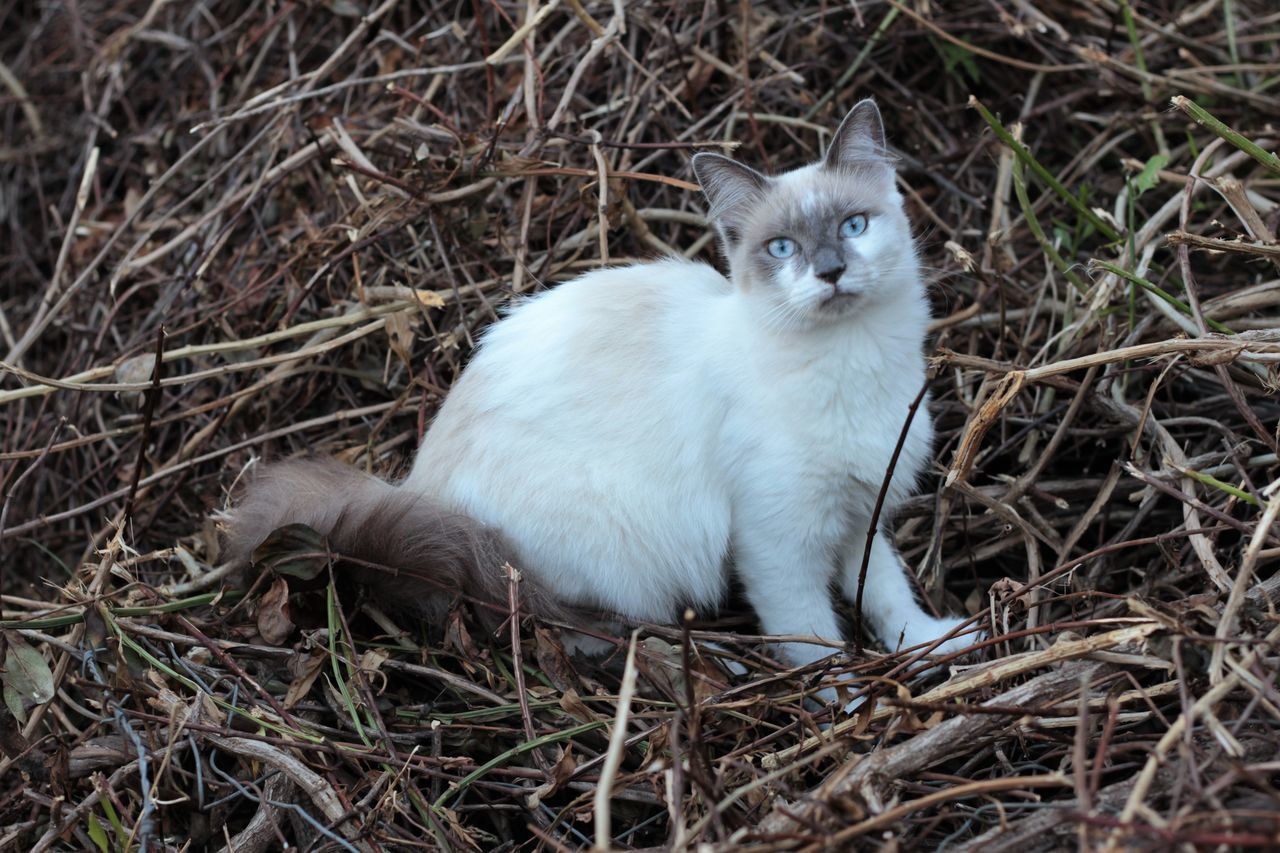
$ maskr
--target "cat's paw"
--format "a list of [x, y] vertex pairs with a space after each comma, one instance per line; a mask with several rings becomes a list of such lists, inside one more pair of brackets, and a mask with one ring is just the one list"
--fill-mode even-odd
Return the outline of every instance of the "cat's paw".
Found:
[[[900, 645], [902, 649], [928, 646], [970, 620], [966, 617], [948, 617], [938, 618], [922, 615], [908, 623], [905, 627]], [[963, 633], [958, 634], [938, 644], [929, 650], [930, 656], [942, 656], [965, 650], [980, 639], [980, 635], [976, 635], [971, 631], [962, 629]]]

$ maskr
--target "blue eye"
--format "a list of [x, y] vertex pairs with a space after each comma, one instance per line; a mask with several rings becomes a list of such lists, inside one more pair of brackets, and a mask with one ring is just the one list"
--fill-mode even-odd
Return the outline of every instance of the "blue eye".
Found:
[[792, 257], [795, 253], [797, 249], [797, 245], [793, 240], [786, 238], [774, 238], [768, 242], [767, 247], [769, 254], [775, 258], [784, 259]]
[[846, 238], [856, 238], [865, 232], [868, 224], [866, 215], [858, 214], [848, 218], [841, 223], [839, 230], [840, 236]]

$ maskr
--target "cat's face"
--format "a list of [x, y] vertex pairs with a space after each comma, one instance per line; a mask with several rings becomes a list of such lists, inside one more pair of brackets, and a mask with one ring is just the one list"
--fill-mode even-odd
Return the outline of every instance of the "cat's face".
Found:
[[824, 161], [770, 178], [719, 155], [699, 154], [693, 164], [711, 205], [712, 216], [721, 232], [733, 282], [764, 308], [766, 322], [781, 328], [803, 328], [854, 315], [869, 302], [919, 287], [914, 245], [886, 153], [880, 115], [872, 100], [859, 103], [840, 126]]

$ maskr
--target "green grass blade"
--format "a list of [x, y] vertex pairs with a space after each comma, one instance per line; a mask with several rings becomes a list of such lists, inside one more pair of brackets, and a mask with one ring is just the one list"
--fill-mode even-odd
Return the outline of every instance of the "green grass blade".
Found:
[[[1137, 275], [1114, 264], [1095, 259], [1090, 264], [1116, 275], [1131, 283], [1139, 286], [1173, 306], [1189, 317], [1193, 316], [1190, 306], [1184, 302], [1153, 283]], [[1205, 323], [1215, 330], [1224, 334], [1234, 335], [1238, 333], [1224, 324], [1209, 317], [1205, 317]]]
[[1117, 241], [1121, 238], [1118, 231], [1086, 206], [1040, 163], [1025, 145], [1015, 139], [999, 120], [976, 97], [970, 96], [969, 105], [975, 108], [1004, 144], [1010, 148], [1019, 160], [1029, 167], [1058, 195], [1082, 217], [1110, 240]]
[[1088, 285], [1072, 270], [1070, 265], [1058, 252], [1046, 235], [1036, 216], [1026, 191], [1024, 172], [1021, 161], [1014, 160], [1012, 177], [1016, 196], [1022, 209], [1029, 228], [1039, 243], [1043, 252], [1080, 293], [1088, 291]]

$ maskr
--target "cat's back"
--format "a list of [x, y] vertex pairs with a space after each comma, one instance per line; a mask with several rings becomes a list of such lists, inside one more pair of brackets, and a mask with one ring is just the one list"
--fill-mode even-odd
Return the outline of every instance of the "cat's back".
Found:
[[531, 349], [565, 352], [592, 348], [606, 338], [616, 344], [628, 339], [651, 339], [671, 327], [703, 321], [716, 300], [728, 296], [733, 289], [726, 278], [705, 264], [673, 257], [660, 260], [593, 271], [514, 305], [504, 319], [487, 330], [478, 360], [496, 357], [515, 347], [528, 354]]
[[710, 267], [676, 259], [595, 271], [523, 302], [491, 328], [428, 431], [405, 486], [435, 496], [473, 518], [502, 530], [516, 547], [523, 567], [532, 569], [563, 598], [652, 619], [668, 618], [678, 602], [711, 602], [719, 599], [730, 523], [726, 487], [715, 465], [715, 445], [724, 407], [717, 398], [718, 352], [712, 327], [733, 292], [728, 282]]
[[674, 258], [594, 271], [520, 302], [484, 333], [477, 353], [453, 388], [430, 429], [416, 467], [425, 468], [423, 456], [447, 468], [446, 447], [479, 450], [476, 430], [510, 430], [506, 439], [524, 441], [533, 436], [591, 435], [597, 442], [613, 439], [628, 447], [645, 422], [667, 419], [671, 411], [687, 410], [686, 399], [699, 394], [695, 377], [706, 373], [717, 348], [707, 342], [709, 330], [733, 288], [723, 276], [705, 264]]

